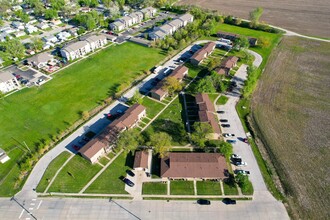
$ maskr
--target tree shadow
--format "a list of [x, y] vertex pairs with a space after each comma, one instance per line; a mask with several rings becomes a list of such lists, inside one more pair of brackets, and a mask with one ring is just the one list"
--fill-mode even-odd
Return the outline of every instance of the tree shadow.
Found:
[[113, 85], [109, 88], [107, 95], [109, 96], [113, 96], [116, 92], [117, 94], [118, 88], [119, 90], [120, 85], [121, 84], [117, 83]]
[[131, 151], [127, 154], [125, 162], [125, 166], [127, 166], [131, 168], [132, 169], [133, 169], [134, 161], [134, 155]]

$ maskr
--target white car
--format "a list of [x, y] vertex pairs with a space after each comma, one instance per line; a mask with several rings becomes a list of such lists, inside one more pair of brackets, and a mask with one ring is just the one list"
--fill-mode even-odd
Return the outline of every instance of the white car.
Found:
[[232, 159], [236, 158], [234, 159], [240, 158], [242, 157], [236, 154], [232, 154], [231, 157]]
[[235, 166], [241, 167], [242, 166], [247, 166], [247, 163], [242, 161], [243, 162], [237, 162], [236, 161]]
[[224, 133], [223, 136], [226, 137], [234, 137], [236, 135], [234, 134]]

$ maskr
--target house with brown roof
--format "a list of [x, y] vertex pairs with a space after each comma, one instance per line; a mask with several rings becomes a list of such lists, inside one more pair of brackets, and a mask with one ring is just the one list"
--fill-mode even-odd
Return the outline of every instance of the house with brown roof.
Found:
[[195, 52], [193, 56], [190, 58], [190, 62], [195, 65], [199, 65], [203, 60], [213, 52], [216, 46], [217, 45], [213, 42], [207, 42], [202, 48]]
[[203, 123], [208, 123], [211, 125], [213, 132], [211, 135], [213, 138], [217, 138], [219, 137], [221, 132], [220, 129], [218, 122], [214, 114], [215, 113], [215, 109], [213, 104], [209, 98], [210, 97], [206, 94], [204, 93], [200, 93], [195, 96], [196, 103], [198, 106], [198, 110], [199, 121]]
[[160, 172], [162, 179], [183, 179], [181, 178], [190, 179], [216, 179], [221, 180], [225, 179], [228, 171], [226, 160], [224, 156], [218, 153], [199, 153], [187, 152], [183, 153], [175, 152], [170, 152], [168, 156], [161, 159], [161, 167]]
[[[164, 81], [160, 81], [150, 92], [150, 96], [155, 99], [160, 101], [164, 99], [168, 94], [167, 91], [163, 90]], [[184, 77], [188, 74], [188, 69], [186, 66], [180, 65], [182, 66], [178, 66], [168, 77], [173, 77], [179, 81], [180, 82], [182, 81]]]
[[91, 140], [84, 146], [78, 152], [86, 159], [92, 163], [98, 162], [98, 159], [104, 155], [116, 141], [121, 132], [128, 129], [132, 128], [137, 125], [137, 124], [142, 118], [146, 116], [146, 108], [139, 104], [134, 104], [119, 118], [114, 121], [109, 125], [96, 137]]
[[[241, 35], [227, 32], [222, 32], [222, 31], [217, 33], [217, 37], [218, 37], [231, 40], [231, 41], [235, 41], [236, 39], [240, 37], [240, 36]], [[252, 37], [248, 37], [249, 42], [250, 46], [256, 46], [257, 44], [257, 40], [259, 39]]]
[[141, 170], [148, 171], [149, 169], [148, 165], [149, 155], [148, 151], [136, 151], [135, 154], [133, 169], [136, 170]]
[[228, 75], [230, 71], [233, 67], [237, 66], [237, 61], [238, 63], [239, 58], [235, 56], [231, 56], [223, 60], [220, 66], [221, 67], [216, 68], [215, 70], [218, 74], [223, 75]]

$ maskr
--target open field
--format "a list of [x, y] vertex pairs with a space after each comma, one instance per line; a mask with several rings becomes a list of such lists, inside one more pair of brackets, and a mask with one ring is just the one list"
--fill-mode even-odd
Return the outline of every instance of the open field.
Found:
[[70, 156], [70, 153], [66, 151], [64, 151], [54, 159], [52, 161], [47, 168], [38, 185], [36, 189], [37, 192], [39, 192], [43, 193], [46, 189], [49, 183], [52, 179], [61, 166], [67, 161]]
[[[0, 100], [0, 141], [1, 148], [7, 151], [14, 148], [18, 144], [13, 138], [21, 142], [25, 141], [30, 148], [35, 148], [35, 144], [44, 140], [48, 140], [62, 132], [81, 117], [81, 112], [89, 110], [96, 107], [102, 100], [114, 94], [116, 89], [124, 82], [127, 86], [131, 82], [145, 70], [149, 69], [160, 61], [165, 57], [160, 50], [148, 48], [132, 43], [126, 43], [118, 46], [112, 46], [84, 60], [79, 62], [56, 74], [53, 79], [39, 88], [24, 89], [10, 96]], [[0, 188], [9, 191], [9, 188], [17, 191], [14, 185], [16, 181], [12, 181], [7, 178], [3, 181], [3, 176], [6, 176], [17, 160], [13, 159], [5, 164], [0, 164], [0, 171], [4, 170], [0, 180]], [[10, 168], [3, 169], [6, 164], [10, 164]], [[23, 151], [20, 151], [19, 159], [23, 155]], [[18, 176], [18, 171], [12, 174]]]
[[125, 153], [121, 153], [109, 166], [90, 186], [86, 189], [85, 193], [97, 193], [120, 194], [128, 194], [125, 190], [125, 184], [121, 179], [122, 177], [126, 177], [126, 170], [132, 168], [133, 164], [134, 157], [130, 154], [126, 157]]
[[262, 1], [254, 0], [247, 1], [243, 0], [234, 0], [230, 1], [220, 0], [181, 0], [179, 4], [192, 4], [213, 10], [217, 10], [225, 15], [232, 15], [248, 19], [249, 17], [249, 12], [257, 7], [261, 7], [264, 9], [264, 13], [260, 20], [270, 24], [289, 29], [298, 33], [313, 36], [318, 36], [328, 38], [330, 38], [330, 3], [326, 0], [315, 0], [311, 1], [307, 0], [293, 0], [289, 1], [281, 0], [274, 1], [270, 0], [266, 0]]
[[330, 44], [293, 37], [285, 37], [274, 52], [261, 78], [251, 103], [253, 115], [252, 121], [258, 137], [262, 140], [273, 163], [279, 175], [284, 188], [292, 217], [296, 219], [325, 219], [329, 218], [330, 194], [329, 187], [330, 147], [330, 108], [329, 104], [330, 96], [329, 90], [330, 80], [329, 76], [330, 62]]
[[59, 173], [47, 192], [59, 192], [76, 193], [80, 191], [97, 172], [101, 170], [101, 166], [97, 164], [92, 165], [85, 159], [78, 155], [76, 155], [67, 163]]

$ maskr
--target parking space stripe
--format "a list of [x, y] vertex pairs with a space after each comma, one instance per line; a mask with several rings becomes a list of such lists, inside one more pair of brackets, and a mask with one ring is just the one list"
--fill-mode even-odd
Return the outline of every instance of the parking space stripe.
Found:
[[21, 218], [25, 210], [23, 208], [22, 211], [20, 215], [19, 216], [19, 220]]

